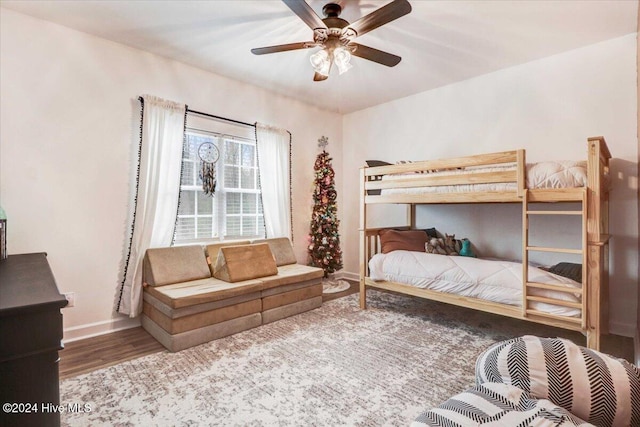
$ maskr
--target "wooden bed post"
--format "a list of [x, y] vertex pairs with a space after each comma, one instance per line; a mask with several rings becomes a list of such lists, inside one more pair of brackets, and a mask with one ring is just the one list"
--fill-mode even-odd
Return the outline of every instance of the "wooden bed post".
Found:
[[601, 181], [603, 176], [608, 173], [610, 154], [603, 137], [593, 137], [588, 139], [588, 170], [587, 211], [588, 251], [587, 256], [588, 310], [589, 316], [587, 328], [587, 347], [599, 350], [601, 334], [608, 332], [608, 241], [609, 237], [608, 220], [608, 191], [604, 191], [603, 187], [605, 183]]
[[522, 191], [522, 258], [522, 276], [523, 280], [522, 285], [522, 317], [527, 318], [528, 299], [527, 301], [528, 291], [528, 285], [529, 281], [528, 274], [528, 262], [529, 230], [528, 209], [529, 211], [528, 202], [528, 191], [525, 187]]
[[524, 197], [524, 193], [526, 186], [526, 166], [525, 149], [520, 149], [516, 151], [517, 163], [517, 168], [518, 172], [517, 181], [517, 193], [518, 197]]
[[360, 244], [359, 253], [360, 257], [359, 270], [359, 285], [360, 307], [362, 309], [366, 309], [366, 291], [365, 278], [367, 274], [368, 253], [368, 249], [366, 227], [366, 205], [365, 201], [366, 195], [365, 185], [366, 179], [364, 167], [360, 169], [360, 195], [359, 199], [360, 207], [359, 231], [360, 235]]
[[416, 228], [416, 205], [412, 203], [407, 205], [407, 224], [411, 230]]

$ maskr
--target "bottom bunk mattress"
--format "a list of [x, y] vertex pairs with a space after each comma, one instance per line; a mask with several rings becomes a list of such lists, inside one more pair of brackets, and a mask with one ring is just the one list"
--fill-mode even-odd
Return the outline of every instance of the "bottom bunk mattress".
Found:
[[[516, 306], [522, 306], [522, 295], [523, 271], [521, 263], [507, 261], [482, 259], [459, 256], [449, 256], [400, 250], [384, 254], [375, 254], [369, 262], [370, 278], [375, 281], [390, 281], [410, 285], [415, 287]], [[581, 284], [567, 278], [553, 274], [539, 268], [528, 266], [528, 280], [532, 282], [554, 284], [562, 286], [580, 288]], [[530, 302], [530, 308], [556, 315], [574, 317], [579, 317], [581, 313], [579, 309], [538, 302]], [[531, 289], [530, 295], [538, 296], [579, 303], [581, 298], [578, 294], [540, 289]]]

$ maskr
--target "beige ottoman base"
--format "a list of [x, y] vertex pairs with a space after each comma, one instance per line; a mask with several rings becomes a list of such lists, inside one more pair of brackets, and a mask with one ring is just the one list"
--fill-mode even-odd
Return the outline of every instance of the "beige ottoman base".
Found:
[[265, 324], [269, 323], [291, 316], [320, 307], [322, 304], [322, 296], [316, 297], [297, 302], [268, 310], [262, 311], [262, 323]]
[[249, 315], [233, 319], [212, 325], [176, 334], [170, 334], [163, 329], [146, 315], [141, 316], [142, 326], [146, 331], [167, 348], [170, 352], [175, 352], [220, 338], [224, 337], [262, 325], [262, 317], [260, 313], [255, 313]]

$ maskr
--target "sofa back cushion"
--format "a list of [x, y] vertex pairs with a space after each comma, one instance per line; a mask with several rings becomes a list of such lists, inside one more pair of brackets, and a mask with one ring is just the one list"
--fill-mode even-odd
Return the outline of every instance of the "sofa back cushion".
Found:
[[273, 238], [253, 241], [252, 243], [264, 243], [268, 244], [275, 259], [276, 264], [278, 267], [286, 265], [296, 264], [297, 262], [291, 241], [286, 237], [279, 238]]
[[203, 248], [198, 245], [191, 245], [189, 246], [180, 246], [164, 248], [152, 248], [147, 250], [143, 262], [143, 281], [149, 285], [154, 286], [160, 286], [211, 277], [211, 274], [206, 259]]
[[278, 271], [275, 261], [268, 244], [258, 244], [230, 246], [220, 248], [214, 270], [214, 277], [229, 282], [235, 282], [269, 276], [276, 275]]
[[210, 244], [205, 247], [207, 256], [208, 257], [208, 261], [211, 267], [211, 273], [213, 276], [214, 269], [219, 252], [222, 247], [242, 245], [246, 245], [250, 244], [250, 241], [247, 240], [243, 241], [223, 242], [212, 244]]

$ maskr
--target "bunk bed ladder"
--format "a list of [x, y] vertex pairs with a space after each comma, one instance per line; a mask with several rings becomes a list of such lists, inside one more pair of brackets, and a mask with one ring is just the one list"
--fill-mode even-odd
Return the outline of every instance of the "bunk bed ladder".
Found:
[[[587, 330], [587, 274], [586, 270], [587, 260], [587, 194], [586, 189], [580, 189], [581, 195], [580, 199], [581, 205], [581, 210], [529, 210], [529, 203], [530, 191], [525, 188], [523, 196], [523, 285], [522, 314], [524, 318], [533, 316], [547, 318], [549, 323], [559, 322], [565, 324], [573, 324], [575, 328], [583, 331]], [[582, 258], [582, 288], [567, 287], [559, 283], [558, 284], [530, 282], [528, 272], [529, 251], [579, 254]], [[529, 217], [533, 215], [572, 215], [581, 216], [581, 249], [571, 249], [531, 246], [529, 239]], [[578, 318], [551, 314], [530, 308], [530, 302], [540, 302], [565, 307], [580, 309], [582, 315]], [[542, 289], [581, 295], [580, 302], [573, 302], [547, 297], [537, 296], [530, 293], [532, 289]]]

